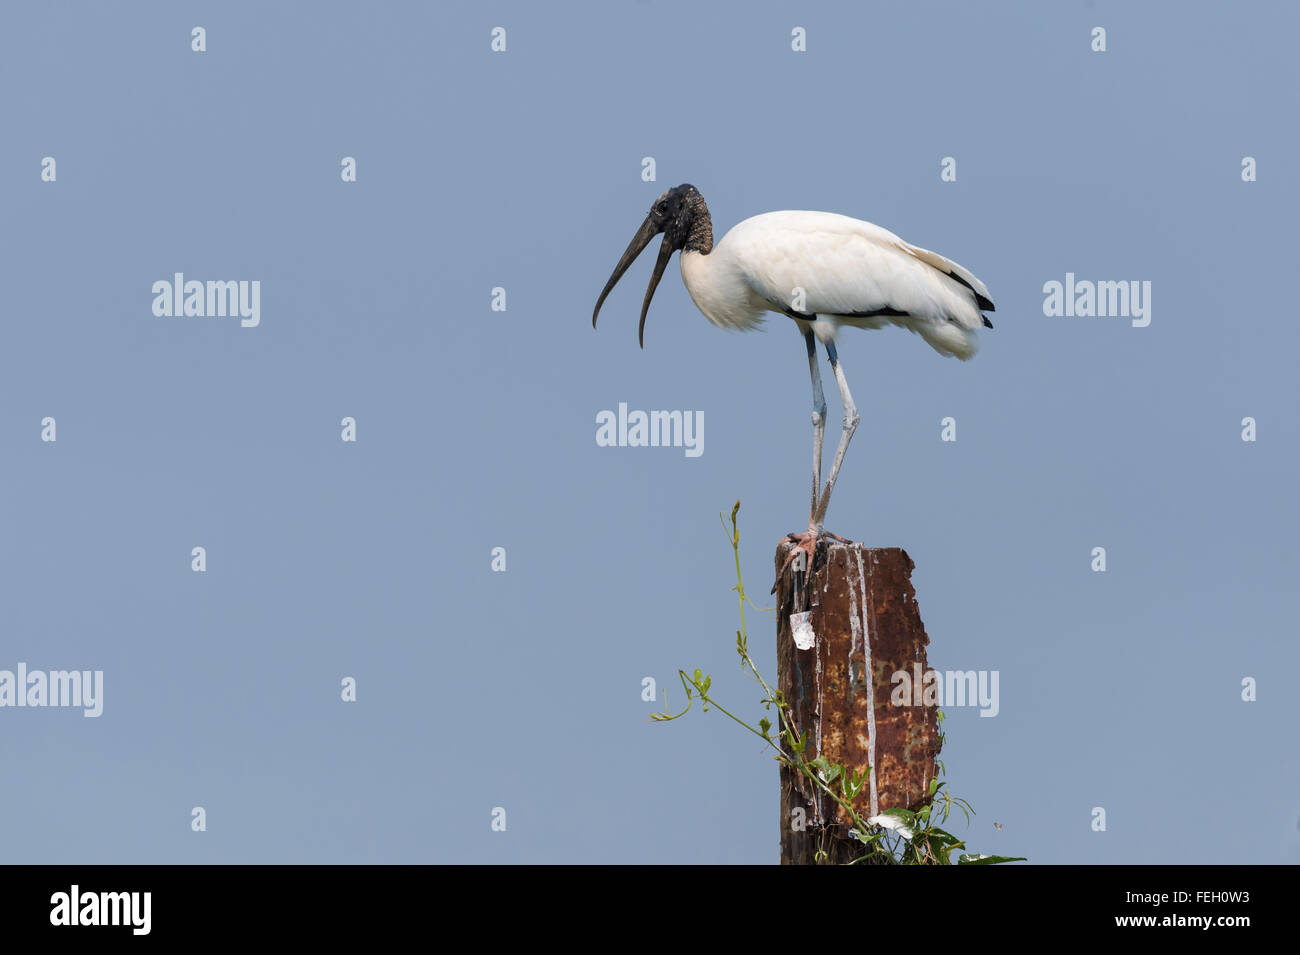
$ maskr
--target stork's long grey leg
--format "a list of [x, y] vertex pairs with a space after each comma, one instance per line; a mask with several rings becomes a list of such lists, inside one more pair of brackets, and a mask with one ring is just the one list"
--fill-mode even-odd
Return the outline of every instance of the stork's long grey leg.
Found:
[[805, 334], [813, 392], [812, 424], [814, 429], [813, 456], [812, 489], [810, 511], [810, 523], [814, 518], [817, 510], [821, 476], [825, 423], [826, 405], [816, 352], [816, 339], [810, 329]]
[[830, 473], [818, 505], [813, 516], [813, 522], [819, 529], [823, 524], [830, 499], [846, 450], [860, 419], [859, 415], [853, 400], [833, 342], [826, 342], [826, 351], [840, 391], [844, 413], [842, 432]]
[[[827, 484], [819, 500], [818, 495], [824, 437], [826, 407], [820, 373], [817, 365], [814, 334], [810, 330], [804, 334], [809, 356], [814, 405], [812, 420], [814, 431], [814, 451], [811, 511], [808, 530], [804, 533], [788, 535], [793, 546], [789, 548], [782, 568], [777, 577], [778, 583], [799, 553], [806, 555], [805, 573], [812, 575], [816, 564], [816, 549], [818, 541], [822, 536], [836, 537], [825, 532], [822, 526], [832, 490], [848, 444], [859, 418], [840, 367], [834, 344], [827, 342], [826, 349], [839, 386], [845, 412], [843, 431]], [[772, 593], [777, 592], [777, 584], [773, 585]]]

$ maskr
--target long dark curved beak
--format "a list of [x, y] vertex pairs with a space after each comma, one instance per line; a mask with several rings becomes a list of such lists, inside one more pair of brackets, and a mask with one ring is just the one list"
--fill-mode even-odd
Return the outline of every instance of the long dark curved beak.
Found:
[[[651, 214], [645, 220], [629, 244], [600, 295], [593, 312], [593, 328], [595, 328], [601, 306], [610, 292], [618, 281], [660, 230]], [[665, 235], [647, 290], [641, 311], [638, 332], [639, 345], [644, 348], [644, 330], [645, 320], [651, 300], [673, 251], [669, 238]]]

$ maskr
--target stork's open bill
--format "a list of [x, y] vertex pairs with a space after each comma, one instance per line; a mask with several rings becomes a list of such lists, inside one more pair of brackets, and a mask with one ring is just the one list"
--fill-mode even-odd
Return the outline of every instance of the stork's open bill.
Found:
[[[859, 419], [835, 346], [840, 326], [875, 329], [890, 323], [918, 334], [940, 354], [968, 361], [978, 350], [977, 330], [993, 326], [982, 312], [995, 310], [986, 286], [970, 272], [942, 256], [910, 244], [878, 225], [841, 215], [807, 211], [779, 211], [754, 216], [735, 225], [715, 247], [709, 211], [698, 189], [685, 183], [660, 195], [618, 262], [593, 311], [593, 328], [605, 299], [635, 259], [660, 232], [664, 235], [641, 309], [637, 338], [644, 348], [644, 327], [650, 301], [673, 252], [678, 251], [684, 284], [699, 310], [717, 327], [747, 330], [762, 324], [764, 312], [782, 313], [795, 321], [805, 341], [812, 383], [814, 432], [812, 498], [807, 532], [790, 536], [795, 542], [785, 565], [802, 549], [812, 569], [818, 537], [825, 535], [824, 516], [849, 443]], [[816, 355], [816, 341], [824, 345], [842, 400], [844, 415], [841, 435], [827, 482], [819, 495], [826, 406]]]

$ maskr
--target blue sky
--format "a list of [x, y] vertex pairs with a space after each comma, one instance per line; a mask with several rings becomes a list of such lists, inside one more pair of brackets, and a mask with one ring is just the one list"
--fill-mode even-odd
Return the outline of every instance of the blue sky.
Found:
[[[675, 687], [676, 668], [709, 670], [720, 698], [758, 718], [756, 695], [735, 664], [733, 566], [716, 516], [740, 498], [743, 570], [755, 594], [766, 593], [776, 541], [806, 524], [810, 398], [803, 344], [782, 316], [758, 334], [726, 334], [701, 318], [670, 265], [637, 349], [635, 325], [650, 261], [637, 262], [590, 329], [593, 301], [655, 195], [691, 181], [709, 202], [716, 234], [764, 210], [821, 209], [865, 218], [962, 263], [987, 282], [998, 309], [973, 362], [947, 360], [899, 329], [843, 333], [839, 348], [862, 416], [826, 524], [841, 535], [909, 551], [933, 667], [999, 671], [1000, 714], [951, 709], [944, 756], [952, 789], [976, 807], [970, 846], [1047, 863], [1300, 862], [1300, 780], [1291, 728], [1297, 700], [1296, 317], [1284, 294], [1294, 266], [1295, 153], [1294, 9], [1272, 4], [660, 4], [6, 4], [1, 32], [0, 249], [8, 312], [0, 358], [0, 668], [102, 669], [105, 712], [0, 708], [5, 862], [775, 862], [778, 848], [776, 766], [717, 713], [652, 726], [640, 681]], [[179, 272], [196, 279], [260, 281], [261, 324], [153, 316], [151, 284]], [[1151, 282], [1151, 322], [1045, 316], [1043, 286], [1066, 278]], [[598, 446], [595, 418], [619, 406], [702, 413], [705, 451]], [[774, 676], [774, 621], [750, 618], [760, 664]], [[831, 388], [828, 443], [838, 435], [839, 404]], [[957, 181], [940, 181], [942, 157], [957, 159]], [[191, 572], [192, 547], [206, 548], [207, 572]], [[1258, 181], [1242, 182], [1242, 157], [1257, 159]], [[206, 28], [207, 52], [191, 51], [192, 27]], [[339, 440], [343, 417], [356, 419], [356, 443]], [[339, 700], [345, 676], [357, 680], [357, 702]], [[791, 51], [792, 28], [807, 30], [807, 52]], [[1257, 441], [1241, 441], [1242, 418], [1257, 419]], [[491, 831], [492, 808], [507, 809], [507, 831]]]

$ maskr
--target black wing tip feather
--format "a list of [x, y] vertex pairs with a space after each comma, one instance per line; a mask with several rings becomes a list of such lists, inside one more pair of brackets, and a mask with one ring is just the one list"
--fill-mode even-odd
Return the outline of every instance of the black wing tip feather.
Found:
[[[975, 290], [970, 284], [954, 273], [947, 273], [953, 278], [969, 289], [974, 294], [977, 306], [982, 311], [996, 311], [994, 303], [989, 298]], [[981, 314], [984, 327], [992, 329], [994, 327], [988, 317]]]
[[[946, 275], [971, 291], [975, 298], [978, 308], [982, 311], [996, 311], [994, 304], [991, 300], [979, 292], [967, 281], [961, 276], [953, 272], [945, 272]], [[985, 317], [985, 324], [988, 328], [992, 326]]]

